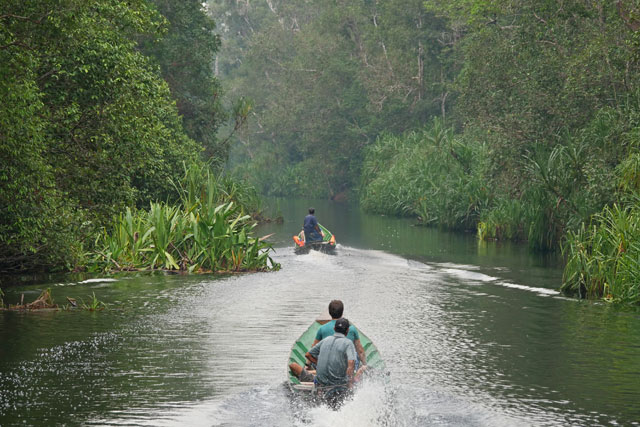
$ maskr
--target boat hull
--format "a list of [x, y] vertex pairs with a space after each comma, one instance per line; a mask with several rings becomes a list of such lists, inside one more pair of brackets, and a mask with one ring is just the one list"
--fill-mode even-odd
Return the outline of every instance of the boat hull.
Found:
[[294, 252], [299, 255], [302, 254], [308, 254], [311, 250], [315, 250], [329, 254], [335, 254], [336, 248], [336, 243], [335, 236], [330, 231], [320, 224], [318, 224], [324, 235], [323, 240], [307, 242], [305, 240], [304, 230], [297, 235], [293, 237], [295, 245]]
[[[305, 366], [306, 362], [305, 355], [311, 347], [315, 339], [318, 329], [329, 320], [316, 320], [298, 339], [294, 344], [289, 355], [287, 366], [287, 382], [289, 387], [292, 392], [300, 395], [312, 397], [316, 391], [313, 383], [307, 382], [302, 382], [289, 370], [288, 365], [292, 363], [296, 363], [301, 366]], [[377, 348], [369, 338], [363, 332], [358, 329], [361, 343], [364, 349], [367, 362], [367, 372], [372, 373], [378, 372], [383, 374], [386, 370], [385, 365], [381, 357]]]
[[308, 254], [311, 250], [315, 250], [323, 253], [330, 254], [336, 254], [336, 249], [335, 245], [333, 245], [323, 242], [311, 242], [313, 243], [308, 243], [302, 246], [297, 245], [294, 249], [295, 254], [301, 255]]

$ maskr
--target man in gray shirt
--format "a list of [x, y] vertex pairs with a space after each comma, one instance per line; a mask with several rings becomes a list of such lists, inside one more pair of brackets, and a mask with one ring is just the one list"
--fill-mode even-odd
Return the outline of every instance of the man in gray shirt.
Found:
[[[336, 321], [334, 328], [335, 334], [320, 341], [307, 352], [305, 356], [317, 366], [316, 373], [316, 377], [317, 383], [321, 386], [352, 385], [354, 375], [355, 363], [357, 357], [355, 347], [352, 341], [346, 338], [350, 325], [348, 319], [342, 318]], [[302, 381], [313, 381], [314, 377], [307, 370], [295, 363], [291, 363], [290, 368], [295, 375]]]

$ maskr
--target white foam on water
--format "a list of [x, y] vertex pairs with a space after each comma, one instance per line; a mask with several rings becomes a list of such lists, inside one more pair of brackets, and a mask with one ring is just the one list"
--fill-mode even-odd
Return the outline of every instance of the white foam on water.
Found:
[[58, 283], [52, 286], [59, 287], [71, 287], [79, 285], [96, 283], [100, 283], [104, 284], [112, 282], [116, 282], [118, 281], [117, 279], [109, 278], [96, 278], [92, 279], [88, 279], [83, 281], [77, 282], [66, 282]]
[[351, 427], [384, 426], [393, 426], [402, 425], [395, 417], [395, 412], [389, 400], [386, 386], [379, 382], [365, 382], [359, 387], [353, 397], [344, 403], [337, 411], [323, 405], [311, 408], [303, 419], [295, 425], [301, 426], [328, 427], [338, 426]]
[[477, 270], [480, 268], [479, 266], [463, 264], [458, 264], [447, 262], [443, 262], [445, 263], [433, 263], [433, 265], [440, 267], [457, 269], [472, 270]]
[[489, 282], [498, 280], [498, 278], [490, 276], [480, 273], [470, 271], [462, 269], [447, 268], [442, 270], [444, 272], [462, 279], [472, 281]]
[[540, 294], [546, 296], [553, 296], [560, 295], [560, 292], [552, 289], [545, 288], [533, 287], [506, 282], [498, 282], [497, 284], [504, 287], [516, 289], [523, 290]]
[[[492, 283], [499, 286], [531, 292], [539, 294], [541, 296], [559, 296], [560, 292], [556, 290], [547, 288], [529, 286], [502, 281], [499, 278], [472, 271], [468, 271], [466, 265], [457, 265], [449, 263], [436, 264], [436, 265], [448, 267], [441, 270], [444, 273], [457, 277], [466, 281], [467, 282], [475, 282]], [[477, 269], [477, 267], [473, 267], [473, 269]], [[451, 267], [456, 266], [456, 269]]]
[[88, 279], [77, 283], [81, 284], [96, 283], [112, 282], [116, 282], [118, 280], [111, 278], [96, 278], [92, 279]]

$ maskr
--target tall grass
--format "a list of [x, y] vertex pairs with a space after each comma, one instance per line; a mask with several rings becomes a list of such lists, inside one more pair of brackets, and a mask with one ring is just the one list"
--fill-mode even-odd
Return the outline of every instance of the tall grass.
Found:
[[104, 228], [96, 240], [96, 250], [92, 258], [92, 269], [109, 270], [120, 270], [159, 269], [189, 271], [250, 271], [280, 268], [271, 258], [272, 245], [252, 235], [256, 224], [240, 203], [244, 202], [246, 206], [255, 206], [255, 201], [244, 193], [239, 185], [216, 176], [197, 166], [185, 168], [185, 177], [174, 185], [180, 196], [180, 204], [174, 206], [164, 203], [151, 203], [148, 211], [133, 211], [129, 208], [114, 219], [113, 224], [109, 229]]
[[520, 200], [507, 197], [500, 197], [495, 202], [492, 208], [482, 212], [477, 228], [478, 238], [482, 240], [526, 240], [525, 228], [523, 224], [523, 207]]
[[601, 213], [595, 215], [590, 225], [582, 225], [576, 232], [569, 232], [563, 250], [567, 260], [563, 278], [562, 290], [570, 294], [575, 294], [587, 298], [603, 298], [608, 301], [622, 302], [636, 304], [640, 304], [640, 209], [637, 204], [626, 207], [616, 204], [604, 208]]

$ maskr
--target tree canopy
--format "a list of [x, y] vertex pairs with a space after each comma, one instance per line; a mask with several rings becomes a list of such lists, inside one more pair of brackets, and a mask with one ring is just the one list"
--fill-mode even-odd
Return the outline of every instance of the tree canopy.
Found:
[[237, 171], [260, 186], [265, 193], [275, 194], [332, 196], [353, 187], [357, 183], [362, 160], [362, 150], [383, 131], [398, 132], [419, 126], [433, 116], [447, 113], [450, 99], [447, 86], [451, 79], [450, 63], [438, 59], [448, 47], [438, 42], [445, 21], [424, 9], [421, 1], [399, 0], [388, 2], [335, 2], [280, 1], [254, 2], [209, 1], [210, 11], [219, 24], [224, 47], [219, 56], [221, 74], [230, 94], [246, 96], [256, 103], [248, 131], [241, 135], [232, 154], [233, 164], [241, 164]]
[[[198, 2], [180, 2], [178, 10], [163, 10], [169, 3], [155, 4], [144, 0], [124, 1], [105, 1], [51, 0], [39, 2], [9, 1], [0, 5], [0, 91], [3, 101], [0, 105], [0, 156], [3, 167], [0, 176], [0, 244], [0, 271], [15, 271], [53, 265], [73, 267], [89, 231], [127, 206], [147, 204], [151, 200], [167, 200], [173, 192], [171, 179], [182, 175], [183, 162], [199, 162], [204, 148], [212, 156], [224, 156], [215, 146], [215, 131], [224, 114], [218, 114], [216, 99], [218, 84], [211, 69], [207, 69], [218, 46], [211, 22]], [[155, 60], [146, 55], [144, 47], [168, 62], [161, 63], [164, 73], [181, 84], [174, 86], [163, 79]], [[196, 64], [190, 60], [179, 65], [176, 51], [203, 59]], [[198, 19], [202, 26], [192, 30], [184, 26], [189, 17]], [[191, 87], [199, 82], [203, 90]]]

